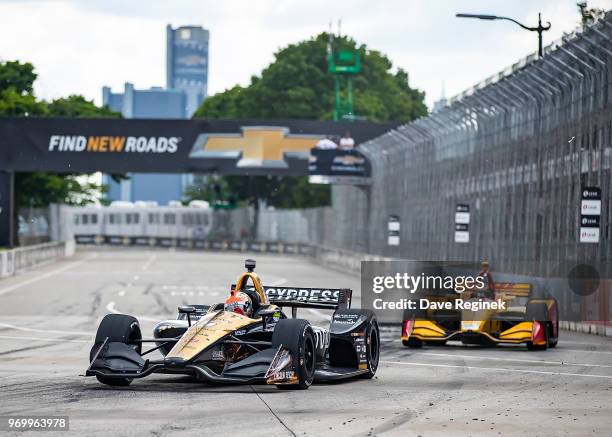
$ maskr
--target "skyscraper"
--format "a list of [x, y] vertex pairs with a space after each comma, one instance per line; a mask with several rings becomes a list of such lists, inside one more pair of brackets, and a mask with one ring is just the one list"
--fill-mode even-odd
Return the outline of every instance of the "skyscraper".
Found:
[[[125, 118], [190, 118], [207, 96], [208, 74], [208, 50], [209, 32], [199, 26], [184, 26], [173, 29], [169, 24], [166, 29], [167, 35], [167, 57], [166, 61], [167, 77], [167, 89], [156, 87], [145, 90], [135, 89], [133, 84], [126, 82], [123, 93], [113, 93], [109, 87], [103, 87], [103, 104], [122, 113]], [[171, 200], [180, 200], [186, 187], [193, 182], [193, 174], [182, 174], [132, 173], [129, 179], [116, 182], [108, 175], [104, 175], [103, 182], [108, 185], [107, 199], [112, 200], [136, 201], [143, 200], [166, 204]]]
[[166, 57], [167, 69], [167, 88], [184, 91], [186, 96], [186, 113], [189, 118], [207, 96], [208, 78], [208, 61], [209, 31], [199, 26], [182, 26], [174, 29], [169, 24], [167, 28], [167, 53]]

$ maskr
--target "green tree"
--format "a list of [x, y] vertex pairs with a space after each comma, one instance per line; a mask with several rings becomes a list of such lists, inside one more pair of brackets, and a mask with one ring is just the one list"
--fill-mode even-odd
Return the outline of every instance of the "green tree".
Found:
[[[279, 119], [290, 118], [331, 120], [334, 97], [334, 84], [332, 76], [327, 73], [326, 52], [329, 34], [323, 33], [311, 39], [287, 46], [276, 53], [273, 62], [258, 76], [253, 76], [247, 87], [236, 86], [206, 99], [193, 116], [206, 118]], [[354, 79], [354, 107], [356, 115], [365, 116], [369, 121], [386, 122], [390, 121], [407, 122], [428, 113], [424, 100], [424, 93], [409, 86], [407, 72], [399, 68], [394, 73], [392, 62], [382, 53], [357, 44], [351, 37], [335, 37], [335, 48], [346, 50], [359, 50], [362, 62], [362, 71]], [[226, 177], [228, 186], [239, 199], [257, 203], [257, 199], [263, 199], [270, 205], [282, 208], [320, 206], [329, 205], [331, 197], [329, 185], [310, 185], [305, 177], [268, 178], [263, 176], [251, 177]]]
[[34, 70], [34, 66], [30, 63], [21, 63], [18, 61], [8, 61], [4, 62], [0, 62], [0, 90], [12, 89], [19, 94], [31, 94], [33, 91], [33, 83], [37, 76]]
[[[81, 96], [74, 95], [54, 100], [49, 103], [37, 100], [33, 92], [33, 84], [37, 76], [32, 64], [15, 61], [0, 62], [0, 116], [47, 116], [70, 117], [120, 117], [121, 115], [112, 111], [105, 107], [101, 108]], [[15, 177], [15, 223], [17, 223], [17, 212], [20, 207], [43, 207], [51, 203], [63, 203], [77, 205], [81, 205], [93, 202], [99, 194], [105, 192], [105, 187], [89, 182], [87, 178], [72, 174], [64, 175], [41, 172], [17, 173]]]
[[307, 208], [330, 204], [330, 190], [320, 190], [320, 186], [309, 183], [307, 178], [291, 176], [264, 176], [254, 177], [232, 176], [212, 177], [197, 178], [185, 191], [183, 201], [187, 203], [192, 200], [204, 200], [209, 202], [213, 205], [223, 205], [240, 206], [240, 204], [254, 204], [259, 200], [263, 200], [268, 204], [280, 208]]
[[18, 61], [8, 61], [6, 62], [0, 62], [0, 116], [12, 116], [29, 115], [42, 116], [47, 114], [47, 107], [45, 103], [37, 101], [33, 93], [33, 83], [36, 77], [32, 63], [21, 63]]
[[577, 5], [580, 15], [580, 24], [585, 28], [599, 19], [604, 16], [606, 12], [605, 9], [597, 8], [589, 8], [587, 2], [585, 1], [583, 2], [578, 2]]
[[[323, 33], [314, 38], [291, 45], [278, 51], [272, 63], [262, 71], [261, 76], [252, 76], [250, 85], [246, 87], [237, 86], [208, 98], [195, 113], [193, 117], [218, 118], [293, 118], [331, 120], [334, 95], [333, 77], [327, 73], [326, 52], [329, 34]], [[335, 47], [339, 49], [359, 50], [362, 61], [362, 72], [354, 78], [354, 104], [356, 114], [367, 118], [372, 121], [385, 122], [390, 121], [407, 122], [428, 113], [424, 102], [424, 93], [409, 86], [407, 73], [400, 68], [393, 72], [392, 61], [379, 51], [369, 49], [364, 45], [358, 46], [354, 39], [346, 37], [335, 37]]]
[[[12, 87], [0, 90], [0, 116], [46, 116], [48, 113], [48, 108], [45, 102], [38, 101], [32, 93], [20, 93]], [[0, 71], [2, 68], [0, 65]]]
[[99, 118], [103, 117], [108, 118], [120, 118], [121, 114], [113, 111], [109, 108], [107, 106], [101, 107], [96, 106], [94, 102], [86, 99], [82, 96], [78, 95], [71, 95], [65, 98], [59, 98], [48, 103], [48, 115], [58, 117], [87, 118]]
[[61, 203], [80, 206], [89, 204], [95, 201], [100, 193], [104, 193], [106, 188], [96, 183], [88, 182], [86, 177], [75, 175], [61, 175], [42, 172], [33, 172], [29, 173], [17, 173], [15, 176], [15, 202], [18, 207], [44, 207], [52, 203]]

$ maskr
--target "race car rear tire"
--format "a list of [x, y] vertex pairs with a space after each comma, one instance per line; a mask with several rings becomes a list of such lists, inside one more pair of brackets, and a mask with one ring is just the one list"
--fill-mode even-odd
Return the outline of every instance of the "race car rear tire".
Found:
[[308, 321], [301, 319], [281, 319], [276, 325], [273, 333], [272, 342], [273, 347], [277, 348], [282, 345], [287, 348], [291, 353], [298, 379], [298, 384], [277, 384], [278, 389], [308, 389], [314, 380], [316, 361], [316, 348], [313, 330]]
[[[555, 321], [551, 323], [550, 331], [551, 337], [548, 345], [550, 348], [554, 348], [557, 346], [559, 338], [559, 326], [558, 313], [557, 311], [557, 316]], [[553, 333], [555, 332], [555, 326], [556, 328], [556, 337], [553, 337]]]
[[[366, 355], [368, 369], [367, 373], [360, 375], [359, 378], [366, 379], [370, 379], [374, 377], [378, 368], [380, 353], [380, 333], [375, 316], [374, 315], [371, 321], [365, 332], [367, 348]], [[369, 310], [360, 310], [364, 312]]]
[[[127, 344], [133, 347], [136, 352], [141, 353], [141, 343], [137, 341], [142, 339], [141, 331], [138, 320], [132, 316], [121, 314], [108, 314], [102, 320], [98, 328], [93, 346], [90, 352], [90, 363], [107, 337], [109, 342], [118, 342]], [[127, 386], [132, 382], [132, 378], [127, 378], [95, 375], [98, 381], [104, 384], [114, 386]]]

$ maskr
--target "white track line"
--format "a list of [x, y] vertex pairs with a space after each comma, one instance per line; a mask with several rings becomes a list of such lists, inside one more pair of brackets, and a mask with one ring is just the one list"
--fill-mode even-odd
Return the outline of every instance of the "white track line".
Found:
[[[125, 314], [120, 311], [116, 309], [115, 308], [115, 303], [116, 302], [112, 301], [106, 305], [106, 310], [110, 312], [110, 313], [119, 314]], [[133, 316], [140, 320], [154, 322], [158, 322], [160, 321], [160, 317], [155, 318], [147, 316]]]
[[561, 350], [566, 351], [576, 352], [585, 353], [591, 353], [608, 354], [612, 354], [612, 351], [604, 351], [594, 350], [574, 349], [570, 349], [564, 348]]
[[27, 340], [38, 341], [59, 342], [67, 342], [86, 343], [90, 343], [90, 340], [77, 340], [73, 339], [53, 338], [34, 337], [24, 336], [12, 336], [0, 335], [0, 339], [4, 339]]
[[558, 361], [536, 360], [509, 358], [470, 355], [469, 355], [438, 353], [418, 352], [415, 354], [421, 355], [436, 356], [458, 358], [462, 358], [483, 360], [504, 361], [543, 364], [549, 364], [570, 366], [591, 367], [612, 368], [612, 365], [590, 364]]
[[155, 254], [157, 253], [153, 253], [148, 259], [144, 265], [142, 266], [141, 270], [146, 271], [155, 260], [157, 255]]
[[5, 327], [11, 329], [28, 332], [34, 332], [47, 333], [67, 335], [90, 336], [95, 334], [94, 332], [72, 331], [55, 330], [43, 329], [30, 328], [26, 327], [22, 327], [6, 323], [0, 322], [0, 327]]
[[[593, 343], [577, 341], [569, 340], [564, 339], [566, 338], [561, 337], [561, 340], [564, 345], [569, 344], [579, 345], [584, 346], [600, 346], [603, 344], [601, 343]], [[570, 333], [574, 333], [571, 331], [561, 330]], [[593, 335], [591, 334], [583, 334], [586, 335]]]
[[52, 271], [44, 273], [21, 282], [4, 288], [0, 289], [0, 296], [10, 292], [39, 281], [45, 279], [57, 274], [73, 268], [82, 264], [90, 260], [93, 256], [89, 256], [89, 257], [69, 264]]
[[[115, 308], [116, 303], [113, 300], [106, 305], [106, 310], [111, 313], [118, 314], [124, 314]], [[137, 319], [145, 321], [156, 322], [160, 321], [160, 317], [146, 316], [138, 315], [140, 316], [133, 316], [137, 318]], [[283, 284], [287, 282], [288, 279], [282, 278], [278, 280], [273, 282], [268, 286], [278, 286]], [[164, 285], [162, 288], [166, 289], [166, 287], [170, 288], [175, 286]], [[191, 296], [194, 294], [193, 291], [188, 294]], [[182, 292], [183, 296], [187, 294], [187, 292]], [[219, 293], [208, 293], [215, 295]]]
[[612, 379], [612, 376], [604, 375], [598, 375], [574, 373], [530, 370], [506, 368], [485, 367], [473, 366], [449, 365], [442, 364], [422, 363], [408, 362], [386, 361], [381, 360], [380, 362], [384, 364], [401, 365], [431, 367], [452, 368], [476, 370], [503, 372], [527, 373], [560, 376], [571, 376], [584, 377], [597, 378]]

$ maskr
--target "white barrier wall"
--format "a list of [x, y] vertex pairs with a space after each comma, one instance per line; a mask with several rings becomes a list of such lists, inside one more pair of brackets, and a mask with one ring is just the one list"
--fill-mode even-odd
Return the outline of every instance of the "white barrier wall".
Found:
[[39, 265], [64, 258], [73, 256], [75, 252], [75, 243], [72, 239], [64, 242], [54, 242], [22, 247], [14, 249], [0, 251], [0, 278], [10, 276], [22, 271], [28, 270]]

